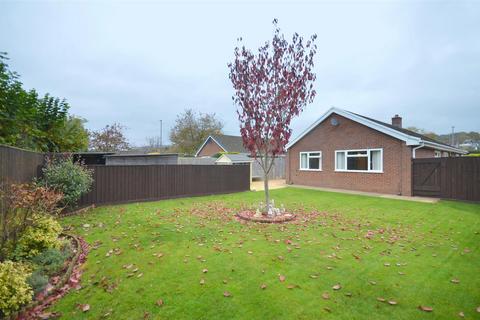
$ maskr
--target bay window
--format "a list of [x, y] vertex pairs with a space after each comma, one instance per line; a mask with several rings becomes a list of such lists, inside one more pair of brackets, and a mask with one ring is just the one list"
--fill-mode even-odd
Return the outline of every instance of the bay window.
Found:
[[359, 150], [339, 150], [335, 151], [335, 171], [367, 172], [383, 172], [383, 149], [361, 149]]
[[322, 155], [321, 151], [312, 151], [310, 152], [300, 152], [300, 170], [321, 171], [322, 169]]

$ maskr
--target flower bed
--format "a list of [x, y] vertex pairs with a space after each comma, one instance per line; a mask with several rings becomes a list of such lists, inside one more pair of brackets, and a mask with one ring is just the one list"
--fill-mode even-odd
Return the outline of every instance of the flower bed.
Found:
[[256, 212], [251, 210], [245, 210], [236, 214], [236, 217], [241, 220], [248, 221], [263, 223], [283, 223], [291, 221], [296, 219], [296, 215], [289, 213], [287, 213], [273, 217], [269, 217], [266, 215], [256, 216]]
[[62, 277], [53, 277], [50, 281], [51, 285], [50, 289], [36, 295], [34, 301], [27, 305], [21, 310], [9, 318], [12, 319], [22, 320], [40, 318], [48, 318], [55, 315], [48, 313], [44, 313], [44, 310], [66, 294], [71, 288], [79, 288], [80, 277], [82, 273], [81, 266], [85, 261], [88, 253], [88, 245], [82, 238], [71, 235], [65, 235], [71, 239], [73, 248], [75, 253], [68, 263], [68, 264]]

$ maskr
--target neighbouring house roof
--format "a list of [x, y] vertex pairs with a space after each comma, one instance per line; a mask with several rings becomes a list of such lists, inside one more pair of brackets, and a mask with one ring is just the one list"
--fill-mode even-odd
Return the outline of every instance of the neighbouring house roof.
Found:
[[224, 154], [215, 161], [217, 162], [222, 162], [222, 160], [226, 158], [230, 160], [233, 163], [240, 163], [253, 162], [253, 159], [249, 157], [245, 154]]
[[387, 123], [370, 118], [345, 110], [333, 107], [331, 108], [304, 131], [287, 145], [287, 150], [320, 124], [333, 113], [337, 114], [344, 117], [378, 131], [403, 141], [410, 146], [423, 146], [441, 150], [454, 152], [462, 154], [466, 154], [466, 151], [435, 140], [428, 137], [404, 128], [397, 127]]
[[197, 156], [203, 148], [208, 142], [210, 140], [212, 140], [218, 145], [226, 152], [249, 153], [249, 152], [243, 145], [243, 141], [241, 136], [225, 135], [215, 134], [217, 135], [210, 135], [204, 142], [200, 147], [194, 156]]

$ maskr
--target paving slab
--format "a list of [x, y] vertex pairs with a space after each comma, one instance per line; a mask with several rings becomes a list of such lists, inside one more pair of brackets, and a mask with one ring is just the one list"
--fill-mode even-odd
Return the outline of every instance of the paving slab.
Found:
[[287, 185], [291, 187], [316, 190], [332, 192], [352, 194], [357, 195], [361, 195], [377, 197], [384, 198], [402, 200], [419, 202], [428, 203], [437, 203], [440, 199], [436, 198], [426, 197], [410, 196], [406, 196], [387, 194], [368, 192], [350, 190], [342, 189], [331, 188], [317, 187], [301, 185]]

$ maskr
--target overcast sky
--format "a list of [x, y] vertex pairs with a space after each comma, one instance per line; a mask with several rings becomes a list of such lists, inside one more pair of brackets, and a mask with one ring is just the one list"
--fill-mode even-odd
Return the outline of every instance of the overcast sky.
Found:
[[293, 124], [295, 137], [332, 105], [388, 122], [395, 113], [403, 115], [404, 126], [415, 126], [440, 133], [448, 133], [454, 125], [457, 131], [480, 131], [480, 1], [465, 2], [455, 1], [330, 1], [317, 4], [307, 1], [259, 1], [222, 3], [217, 1], [181, 2], [4, 2], [0, 2], [0, 51], [9, 52], [11, 68], [19, 73], [26, 88], [35, 88], [40, 92], [66, 98], [71, 105], [71, 113], [88, 119], [88, 129], [99, 129], [116, 121], [128, 127], [127, 136], [136, 145], [146, 144], [146, 137], [158, 135], [159, 119], [163, 120], [165, 138], [177, 115], [186, 108], [216, 114], [225, 124], [225, 134], [239, 134], [238, 124], [231, 98], [233, 93], [226, 64], [232, 60], [236, 40], [240, 35], [251, 49], [255, 49], [272, 36], [272, 20], [277, 16], [281, 28], [288, 37], [295, 31], [306, 37], [317, 33], [318, 52], [315, 61], [317, 98]]

